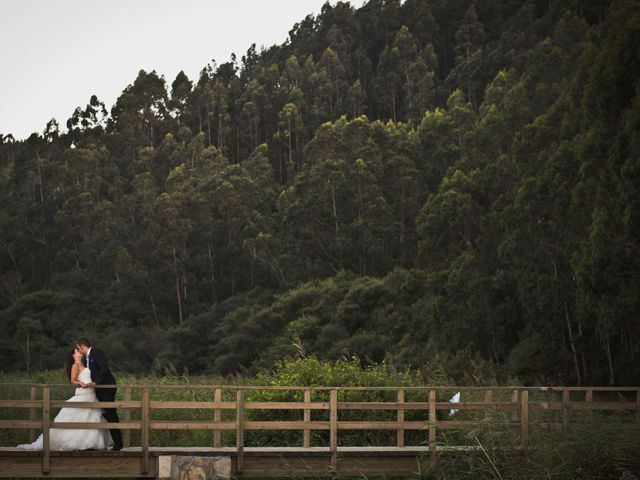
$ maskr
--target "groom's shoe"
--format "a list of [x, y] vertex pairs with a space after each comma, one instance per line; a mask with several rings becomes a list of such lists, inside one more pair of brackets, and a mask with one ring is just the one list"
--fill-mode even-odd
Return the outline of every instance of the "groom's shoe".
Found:
[[110, 449], [113, 451], [119, 451], [124, 447], [121, 444], [117, 444], [115, 445]]

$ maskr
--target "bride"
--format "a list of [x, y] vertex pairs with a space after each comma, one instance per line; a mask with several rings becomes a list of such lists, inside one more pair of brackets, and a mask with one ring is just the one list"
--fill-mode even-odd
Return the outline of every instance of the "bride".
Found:
[[[92, 429], [61, 429], [51, 428], [50, 433], [50, 450], [72, 450], [105, 449], [113, 443], [108, 430]], [[90, 370], [82, 364], [82, 353], [75, 349], [68, 353], [66, 363], [66, 372], [71, 383], [77, 385], [75, 395], [68, 400], [68, 402], [97, 402], [94, 388], [92, 388]], [[73, 408], [63, 407], [55, 418], [53, 422], [72, 422], [95, 423], [105, 422], [101, 414], [101, 409], [91, 408]], [[41, 434], [36, 441], [30, 444], [21, 444], [16, 448], [28, 450], [43, 450], [43, 435]]]

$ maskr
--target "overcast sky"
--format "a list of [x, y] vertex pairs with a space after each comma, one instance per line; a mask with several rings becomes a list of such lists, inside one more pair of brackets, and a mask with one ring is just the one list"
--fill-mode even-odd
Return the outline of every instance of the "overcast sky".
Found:
[[[85, 107], [93, 93], [110, 109], [123, 89], [134, 81], [140, 68], [164, 76], [169, 86], [181, 69], [194, 81], [203, 67], [213, 59], [219, 64], [229, 60], [232, 52], [236, 54], [239, 60], [253, 42], [259, 49], [284, 42], [292, 26], [309, 14], [318, 14], [326, 0], [109, 0], [0, 0], [0, 134], [12, 133], [16, 139], [24, 139], [35, 131], [41, 133], [52, 116], [63, 127], [77, 106]], [[350, 0], [354, 7], [360, 7], [366, 0]]]

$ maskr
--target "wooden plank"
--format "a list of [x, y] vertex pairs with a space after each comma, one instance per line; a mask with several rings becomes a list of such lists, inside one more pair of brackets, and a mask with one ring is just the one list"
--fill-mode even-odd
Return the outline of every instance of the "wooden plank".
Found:
[[[405, 430], [425, 430], [431, 428], [431, 422], [419, 421], [409, 421], [399, 422], [391, 420], [387, 421], [339, 421], [338, 426], [339, 430], [393, 430], [397, 431], [398, 429]], [[449, 422], [457, 425], [461, 422]]]
[[331, 467], [337, 471], [337, 457], [338, 435], [338, 412], [337, 389], [332, 389], [330, 392], [330, 441], [331, 463]]
[[141, 427], [141, 422], [132, 421], [132, 422], [107, 423], [107, 422], [102, 423], [88, 422], [50, 422], [50, 428], [63, 429], [89, 429], [108, 430], [117, 426], [118, 429], [125, 430], [139, 430]]
[[636, 402], [626, 401], [602, 401], [598, 402], [569, 402], [568, 404], [570, 411], [575, 410], [611, 410], [615, 411], [628, 410], [633, 411], [637, 409]]
[[593, 390], [591, 389], [587, 389], [585, 392], [585, 401], [588, 402], [593, 402]]
[[436, 427], [437, 423], [436, 412], [436, 391], [432, 389], [433, 390], [429, 390], [429, 415], [428, 413], [429, 429], [428, 437], [429, 451], [434, 454], [436, 450]]
[[562, 410], [563, 406], [561, 402], [529, 402], [529, 410]]
[[636, 393], [636, 421], [639, 422], [640, 422], [640, 388]]
[[400, 409], [405, 410], [428, 410], [429, 406], [427, 402], [406, 402], [402, 403], [395, 401], [397, 402], [338, 402], [338, 408], [341, 410], [387, 410], [391, 411]]
[[240, 390], [237, 390], [236, 395], [236, 465], [237, 473], [242, 475], [244, 468], [244, 425], [245, 421], [244, 416], [244, 391]]
[[44, 386], [42, 393], [42, 424], [43, 440], [42, 473], [47, 475], [50, 471], [50, 395], [50, 387]]
[[[308, 448], [310, 447], [311, 431], [308, 427], [303, 430], [303, 447]], [[305, 408], [303, 412], [303, 421], [308, 425], [311, 421], [311, 411], [309, 408]], [[311, 389], [304, 389], [304, 404], [311, 404]]]
[[517, 439], [518, 433], [517, 427], [513, 427], [519, 420], [519, 410], [521, 409], [521, 405], [519, 403], [519, 390], [512, 390], [511, 395], [511, 401], [513, 406], [511, 416], [511, 436], [514, 441]]
[[[430, 421], [407, 421], [400, 423], [391, 419], [390, 421], [343, 421], [337, 422], [338, 430], [425, 430], [430, 428]], [[310, 422], [298, 421], [245, 421], [243, 430], [269, 430], [273, 431], [284, 430], [331, 430], [331, 423], [326, 421], [314, 421]], [[206, 422], [172, 421], [150, 421], [150, 430], [213, 430], [217, 429], [224, 430], [233, 430], [237, 428], [237, 422], [222, 422], [218, 423]], [[464, 427], [481, 425], [481, 421], [467, 420], [453, 420], [451, 421], [438, 421], [438, 428], [445, 429], [459, 429]], [[86, 424], [88, 429], [90, 424]]]
[[448, 420], [444, 421], [437, 421], [437, 430], [462, 430], [480, 426], [483, 424], [483, 420]]
[[526, 389], [521, 392], [521, 436], [522, 442], [526, 445], [528, 441], [529, 429], [529, 416], [528, 403], [529, 393]]
[[246, 402], [245, 409], [274, 410], [329, 410], [329, 404], [325, 402]]
[[568, 428], [570, 424], [571, 419], [570, 400], [570, 393], [569, 388], [565, 387], [562, 392], [562, 399], [563, 421], [563, 428]]
[[[587, 389], [585, 392], [585, 401], [588, 405], [589, 404], [593, 403], [593, 390], [591, 389]], [[592, 417], [593, 417], [593, 412], [590, 408], [589, 410], [589, 416]]]
[[245, 430], [301, 430], [305, 429], [312, 430], [330, 430], [330, 423], [325, 421], [314, 421], [310, 422], [300, 421], [249, 421], [245, 423]]
[[512, 409], [517, 409], [519, 405], [515, 405], [511, 402], [461, 402], [453, 404], [450, 402], [436, 402], [436, 410], [450, 410], [454, 406], [458, 410], [470, 410], [503, 409], [507, 410]]
[[[344, 410], [398, 410], [398, 409], [419, 411], [423, 410], [427, 411], [429, 408], [429, 404], [425, 402], [408, 402], [404, 403], [394, 402], [338, 402], [339, 409]], [[516, 409], [520, 407], [512, 402], [461, 402], [455, 404], [455, 408], [459, 410], [483, 410], [488, 408], [497, 409]], [[437, 410], [449, 410], [453, 407], [451, 402], [435, 402], [435, 406]]]
[[187, 421], [150, 421], [149, 425], [151, 430], [217, 430], [215, 429], [224, 430], [235, 430], [237, 425], [235, 421], [227, 422], [209, 422]]
[[162, 409], [217, 409], [234, 410], [236, 406], [235, 402], [196, 402], [168, 401], [150, 401], [150, 407], [155, 410]]
[[133, 401], [127, 402], [123, 401], [105, 402], [96, 401], [94, 402], [70, 402], [62, 400], [51, 401], [51, 408], [58, 408], [62, 407], [67, 408], [93, 408], [97, 409], [110, 408], [141, 408], [141, 401]]
[[[100, 456], [92, 456], [86, 451], [80, 452], [52, 452], [52, 460], [49, 473], [44, 475], [41, 471], [40, 456], [24, 457], [15, 457], [11, 459], [2, 458], [2, 465], [0, 469], [0, 476], [4, 477], [25, 478], [47, 477], [52, 478], [104, 478], [106, 474], [111, 478], [141, 478], [139, 455], [129, 456], [122, 452], [112, 455], [102, 451]], [[145, 476], [155, 477], [155, 469], [152, 464], [151, 471]]]
[[0, 429], [33, 429], [35, 432], [35, 429], [40, 429], [42, 424], [42, 420], [0, 420]]
[[[450, 391], [453, 386], [420, 386], [412, 387], [408, 386], [396, 387], [325, 387], [319, 386], [313, 388], [318, 391], [329, 391], [333, 389], [340, 391], [396, 391], [401, 388], [410, 391], [425, 392], [429, 390], [444, 391]], [[233, 390], [241, 389], [245, 391], [303, 391], [308, 386], [258, 386], [218, 385], [203, 384], [201, 385], [191, 384], [187, 387], [191, 390], [209, 390], [213, 388], [219, 388]], [[544, 387], [526, 387], [530, 391], [562, 391], [565, 387], [573, 391], [585, 391], [588, 387], [595, 391], [622, 392], [638, 392], [638, 387], [597, 386], [579, 387], [548, 386]], [[137, 384], [119, 384], [120, 388], [128, 387], [141, 389], [150, 387], [160, 390], [177, 390], [184, 389], [186, 385], [173, 385], [165, 384], [161, 385]], [[23, 388], [33, 386], [42, 387], [42, 384], [34, 383], [3, 383], [3, 386], [11, 387], [11, 386]], [[478, 386], [476, 387], [454, 387], [462, 391], [470, 391], [485, 392], [488, 386]], [[512, 391], [517, 388], [522, 391], [523, 387], [505, 386], [503, 387], [490, 387], [495, 391]], [[49, 387], [56, 387], [69, 388], [69, 384], [50, 384]]]
[[485, 412], [485, 421], [491, 421], [493, 418], [492, 409], [494, 409], [495, 408], [493, 402], [492, 403], [493, 397], [493, 391], [488, 389], [485, 393], [485, 402], [487, 405], [487, 409]]
[[275, 478], [368, 478], [372, 477], [395, 478], [402, 476], [416, 478], [416, 471], [429, 471], [429, 460], [415, 454], [411, 456], [389, 457], [384, 456], [363, 458], [358, 456], [348, 457], [341, 456], [336, 467], [341, 475], [334, 477], [335, 471], [328, 463], [326, 458], [320, 457], [295, 457], [291, 458], [267, 457], [247, 457], [244, 476], [252, 478], [266, 477]]
[[[36, 400], [34, 397], [30, 400], [0, 400], [0, 408], [28, 408], [36, 412], [42, 408], [42, 401]], [[36, 396], [36, 391], [35, 387], [32, 387], [32, 395]]]
[[[396, 443], [398, 447], [404, 447], [405, 444], [404, 431], [403, 429], [399, 428], [396, 433]], [[405, 410], [402, 408], [397, 408], [397, 424], [403, 424], [405, 419]], [[397, 395], [398, 404], [403, 404], [405, 400], [405, 394], [404, 390], [398, 390]]]
[[303, 421], [251, 421], [245, 422], [245, 430], [270, 430], [274, 431], [281, 430], [330, 430], [330, 423], [326, 421], [317, 421], [307, 422]]
[[[123, 444], [124, 448], [129, 448], [131, 445], [131, 431], [127, 428], [123, 433]], [[123, 416], [124, 423], [129, 423], [131, 420], [131, 409], [125, 409]], [[131, 394], [132, 392], [130, 387], [126, 387], [124, 391], [124, 398], [125, 402], [131, 401]]]
[[513, 405], [513, 407], [512, 420], [517, 422], [518, 418], [518, 413], [519, 405], [518, 406], [519, 398], [519, 392], [518, 390], [512, 390], [511, 401]]
[[141, 417], [141, 448], [142, 452], [141, 465], [141, 473], [146, 474], [149, 470], [149, 458], [150, 436], [150, 393], [149, 388], [144, 388], [142, 394]]
[[[221, 433], [220, 428], [215, 427], [214, 432], [214, 448], [221, 448]], [[214, 403], [221, 404], [222, 391], [219, 387], [214, 390]], [[221, 423], [221, 408], [214, 408], [214, 424], [218, 424]]]

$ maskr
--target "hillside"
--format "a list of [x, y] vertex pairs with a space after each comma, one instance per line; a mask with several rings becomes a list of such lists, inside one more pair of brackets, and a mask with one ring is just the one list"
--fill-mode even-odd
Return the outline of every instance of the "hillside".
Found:
[[170, 83], [155, 72], [141, 71], [109, 110], [95, 95], [61, 126], [53, 118], [42, 133], [18, 142], [7, 132], [0, 136], [0, 330], [0, 362], [4, 371], [58, 367], [65, 351], [81, 333], [100, 343], [120, 371], [143, 372], [169, 365], [192, 372], [228, 375], [272, 366], [277, 360], [303, 351], [328, 360], [356, 354], [365, 361], [387, 361], [401, 369], [465, 352], [526, 383], [637, 384], [640, 380], [640, 3], [633, 1], [371, 0], [357, 11], [347, 3], [325, 4], [319, 16], [309, 16], [293, 26], [284, 44], [204, 67], [197, 80], [181, 73]]

